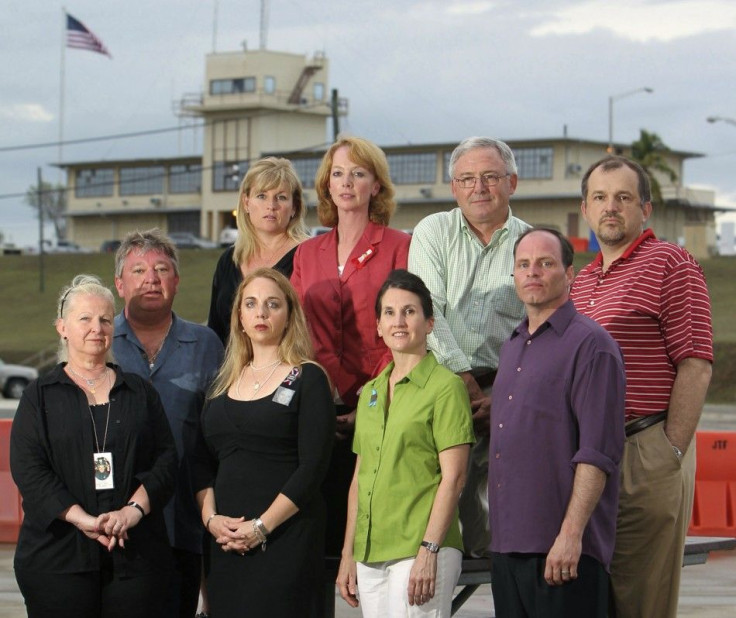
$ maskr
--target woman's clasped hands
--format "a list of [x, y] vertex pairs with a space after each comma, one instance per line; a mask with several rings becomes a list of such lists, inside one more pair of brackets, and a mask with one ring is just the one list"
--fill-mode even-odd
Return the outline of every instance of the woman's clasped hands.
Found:
[[213, 517], [208, 528], [210, 532], [225, 553], [232, 551], [242, 555], [251, 550], [259, 547], [262, 543], [258, 537], [253, 525], [253, 520], [247, 520], [243, 517], [234, 518], [218, 514]]

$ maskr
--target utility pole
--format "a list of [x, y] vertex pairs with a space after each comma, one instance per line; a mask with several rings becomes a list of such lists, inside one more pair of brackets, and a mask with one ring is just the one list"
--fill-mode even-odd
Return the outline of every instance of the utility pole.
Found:
[[340, 130], [339, 125], [339, 120], [338, 107], [339, 105], [338, 90], [333, 88], [331, 92], [331, 110], [332, 114], [333, 136], [333, 142], [337, 141]]
[[43, 195], [42, 172], [40, 166], [37, 169], [37, 196], [39, 208], [39, 290], [42, 294], [45, 290], [45, 280], [44, 257], [44, 218]]

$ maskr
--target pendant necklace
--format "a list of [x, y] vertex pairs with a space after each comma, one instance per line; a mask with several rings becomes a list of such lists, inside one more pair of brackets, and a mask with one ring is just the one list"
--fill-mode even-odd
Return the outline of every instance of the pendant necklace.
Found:
[[[251, 360], [250, 366], [253, 374], [254, 382], [253, 389], [255, 393], [269, 380], [282, 360], [278, 359], [270, 364], [257, 369]], [[271, 372], [268, 375], [262, 383], [257, 379], [256, 372], [259, 371], [263, 371], [269, 368], [272, 368]]]
[[[102, 444], [102, 448], [100, 448], [98, 433], [91, 404], [88, 407], [93, 429], [96, 450], [93, 454], [93, 462], [95, 485], [96, 490], [114, 489], [113, 462], [113, 456], [112, 452], [105, 451], [109, 425], [111, 403], [111, 399], [108, 395], [105, 426]], [[108, 384], [111, 388], [109, 373], [107, 373], [108, 380]]]
[[173, 323], [173, 317], [170, 322], [166, 332], [162, 338], [156, 351], [152, 355], [148, 356], [148, 360], [149, 368], [152, 372], [155, 362], [162, 349], [170, 330]]
[[87, 386], [86, 388], [93, 394], [97, 393], [96, 392], [96, 383], [98, 382], [107, 376], [107, 367], [104, 368], [103, 373], [99, 377], [90, 379], [83, 376], [77, 372], [72, 368], [70, 363], [67, 363], [67, 366], [70, 372], [79, 379], [85, 382]]

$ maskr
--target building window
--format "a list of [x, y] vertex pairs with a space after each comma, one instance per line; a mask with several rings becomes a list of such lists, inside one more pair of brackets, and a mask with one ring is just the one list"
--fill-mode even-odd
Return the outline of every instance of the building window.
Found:
[[114, 181], [114, 169], [106, 168], [108, 169], [81, 169], [76, 171], [75, 178], [75, 197], [79, 198], [102, 197], [108, 197], [113, 195]]
[[302, 182], [303, 188], [314, 188], [316, 174], [322, 159], [322, 157], [312, 157], [310, 158], [306, 158], [292, 159], [291, 161], [298, 176]]
[[325, 88], [323, 83], [319, 82], [315, 82], [313, 89], [313, 96], [316, 101], [323, 101], [325, 94]]
[[392, 180], [396, 184], [409, 184], [434, 183], [436, 178], [436, 173], [437, 157], [436, 153], [410, 153], [408, 154], [388, 154], [387, 157]]
[[200, 222], [201, 216], [199, 211], [194, 212], [172, 213], [167, 216], [167, 224], [168, 232], [171, 233], [183, 232], [192, 233], [198, 237], [200, 233]]
[[255, 92], [256, 82], [255, 77], [248, 77], [244, 78], [210, 80], [210, 95], [216, 95], [247, 93]]
[[163, 194], [163, 185], [165, 170], [164, 166], [151, 166], [149, 167], [133, 167], [120, 169], [120, 196]]
[[247, 161], [218, 161], [213, 164], [213, 191], [238, 191], [242, 181], [249, 168], [249, 162]]
[[443, 183], [450, 183], [451, 181], [449, 170], [449, 166], [452, 153], [451, 151], [443, 152]]
[[168, 180], [169, 178], [169, 193], [175, 194], [190, 193], [197, 193], [201, 192], [201, 185], [202, 169], [200, 164], [190, 164], [188, 165], [172, 165], [169, 169]]
[[264, 92], [267, 94], [273, 94], [275, 91], [275, 78], [272, 76], [265, 76], [264, 81]]
[[516, 160], [518, 171], [518, 177], [521, 179], [548, 179], [552, 178], [553, 172], [553, 147], [544, 147], [542, 148], [524, 148], [514, 149], [514, 155]]

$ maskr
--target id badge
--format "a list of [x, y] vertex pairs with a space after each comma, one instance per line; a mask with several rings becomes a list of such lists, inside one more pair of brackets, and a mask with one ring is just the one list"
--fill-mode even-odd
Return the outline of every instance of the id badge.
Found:
[[93, 454], [93, 459], [95, 482], [95, 489], [98, 490], [114, 489], [113, 462], [112, 452], [97, 452]]
[[294, 395], [295, 391], [279, 386], [275, 392], [272, 400], [276, 403], [287, 406], [289, 405]]

